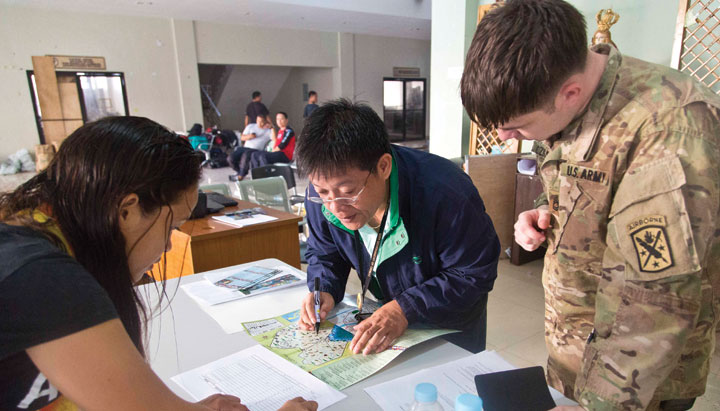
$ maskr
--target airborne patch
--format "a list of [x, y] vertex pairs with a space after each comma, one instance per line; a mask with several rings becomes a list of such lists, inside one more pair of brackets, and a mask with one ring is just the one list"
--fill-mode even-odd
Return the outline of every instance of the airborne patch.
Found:
[[608, 185], [608, 177], [605, 171], [590, 168], [568, 163], [561, 165], [560, 176], [570, 177], [603, 184]]
[[636, 253], [638, 260], [639, 269], [644, 272], [659, 272], [671, 267], [674, 265], [671, 249], [667, 239], [665, 228], [667, 224], [665, 216], [659, 215], [652, 215], [640, 218], [627, 225]]

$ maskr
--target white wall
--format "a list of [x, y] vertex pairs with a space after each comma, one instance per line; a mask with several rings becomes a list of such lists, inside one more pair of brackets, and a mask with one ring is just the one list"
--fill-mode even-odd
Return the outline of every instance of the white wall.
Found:
[[195, 21], [195, 33], [198, 62], [208, 64], [262, 65], [285, 66], [333, 67], [337, 64], [338, 53], [337, 40], [338, 33], [294, 30], [286, 30], [274, 28], [263, 28]]
[[[170, 19], [68, 12], [2, 5], [0, 11], [0, 86], [4, 97], [0, 103], [0, 121], [8, 127], [0, 136], [0, 160], [21, 148], [32, 149], [39, 141], [25, 70], [32, 70], [31, 56], [50, 54], [105, 57], [108, 71], [119, 71], [125, 74], [130, 114], [148, 117], [175, 130], [187, 130], [193, 123], [202, 122], [202, 114], [197, 65], [202, 63], [254, 66], [297, 67], [288, 83], [288, 76], [273, 83], [279, 88], [287, 83], [288, 90], [294, 90], [304, 82], [320, 93], [321, 102], [341, 96], [365, 101], [382, 115], [382, 77], [392, 75], [392, 66], [420, 66], [422, 77], [430, 77], [429, 41], [352, 34], [251, 27], [203, 22], [182, 21]], [[222, 95], [239, 101], [221, 102], [221, 109], [226, 118], [237, 116], [228, 129], [242, 124], [244, 107], [250, 99], [247, 91], [237, 90]], [[258, 80], [246, 90], [260, 89], [267, 105], [277, 111], [271, 95], [273, 91]], [[298, 129], [297, 107], [305, 103], [294, 101], [287, 110]], [[294, 99], [300, 92], [288, 91], [288, 98]]]
[[0, 87], [3, 91], [3, 97], [0, 101], [0, 122], [7, 128], [0, 135], [0, 160], [21, 148], [31, 149], [39, 140], [29, 88], [25, 70], [32, 70], [31, 56], [52, 54], [65, 55], [102, 56], [106, 58], [107, 70], [124, 72], [125, 76], [130, 114], [149, 117], [172, 129], [181, 130], [185, 128], [182, 109], [179, 103], [182, 97], [178, 86], [179, 76], [173, 40], [172, 20], [168, 19], [110, 16], [42, 10], [18, 7], [0, 6]]
[[313, 90], [318, 93], [319, 103], [334, 98], [333, 92], [332, 69], [324, 68], [293, 67], [284, 84], [283, 84], [269, 109], [274, 122], [277, 111], [282, 111], [288, 114], [289, 120], [289, 126], [293, 128], [297, 136], [302, 132], [304, 120], [302, 116], [307, 102], [303, 97], [303, 83], [308, 84], [308, 91]]
[[603, 0], [568, 0], [585, 16], [588, 35], [588, 44], [597, 27], [596, 14], [601, 9], [611, 8], [621, 16], [618, 22], [611, 27], [612, 38], [621, 53], [659, 64], [669, 65], [672, 51], [678, 7], [678, 2], [674, 0], [641, 0], [625, 1]]
[[[383, 77], [393, 77], [393, 67], [420, 67], [420, 77], [430, 79], [430, 52], [431, 46], [430, 41], [412, 39], [396, 38], [366, 35], [354, 35], [354, 99], [367, 102], [378, 114], [382, 119], [383, 115]], [[428, 88], [426, 104], [429, 108], [430, 96]], [[429, 130], [429, 114], [426, 123], [426, 130]], [[430, 87], [428, 82], [425, 87]]]
[[245, 109], [250, 101], [252, 92], [256, 90], [262, 92], [262, 103], [270, 108], [291, 71], [291, 67], [263, 66], [234, 66], [219, 100], [216, 104], [222, 114], [221, 121], [223, 129], [243, 130], [244, 126]]

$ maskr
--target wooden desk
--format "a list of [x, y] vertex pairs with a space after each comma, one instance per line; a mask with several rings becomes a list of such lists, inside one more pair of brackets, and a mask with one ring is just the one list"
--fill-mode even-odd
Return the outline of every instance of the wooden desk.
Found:
[[[296, 215], [261, 206], [268, 215], [278, 218], [276, 220], [244, 227], [238, 227], [222, 223], [207, 216], [200, 219], [190, 220], [181, 226], [179, 230], [173, 230], [171, 235], [172, 249], [166, 253], [161, 261], [152, 268], [152, 276], [157, 279], [161, 277], [163, 262], [167, 262], [166, 278], [174, 278], [268, 258], [276, 258], [292, 266], [300, 268], [300, 255], [298, 233], [298, 223], [303, 219]], [[239, 204], [235, 207], [227, 207], [221, 212], [212, 215], [219, 215], [240, 209], [259, 207], [257, 204], [236, 199]]]

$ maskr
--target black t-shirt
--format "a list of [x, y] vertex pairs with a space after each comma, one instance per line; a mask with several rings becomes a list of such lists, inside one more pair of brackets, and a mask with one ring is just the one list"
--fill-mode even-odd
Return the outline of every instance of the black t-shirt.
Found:
[[0, 223], [0, 315], [0, 410], [37, 410], [57, 400], [61, 395], [38, 370], [25, 352], [26, 348], [66, 336], [118, 317], [113, 304], [106, 292], [92, 276], [78, 262], [55, 246], [43, 236], [28, 228], [11, 226]]
[[246, 110], [246, 114], [248, 117], [248, 124], [256, 123], [256, 118], [259, 116], [268, 116], [269, 112], [265, 105], [261, 102], [251, 101], [247, 106]]

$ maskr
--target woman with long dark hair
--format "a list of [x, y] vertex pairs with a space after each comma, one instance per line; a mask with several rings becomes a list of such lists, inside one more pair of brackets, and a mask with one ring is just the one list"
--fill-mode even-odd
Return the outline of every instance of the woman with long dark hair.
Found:
[[[151, 120], [138, 117], [113, 117], [84, 125], [67, 138], [48, 168], [12, 192], [0, 195], [0, 410], [111, 410], [115, 409], [186, 410], [246, 410], [237, 397], [216, 395], [195, 404], [186, 402], [173, 394], [152, 371], [144, 357], [144, 330], [147, 314], [134, 286], [170, 246], [170, 232], [188, 219], [196, 203], [202, 160], [188, 142]], [[283, 409], [314, 410], [317, 403], [296, 399], [286, 403]]]

